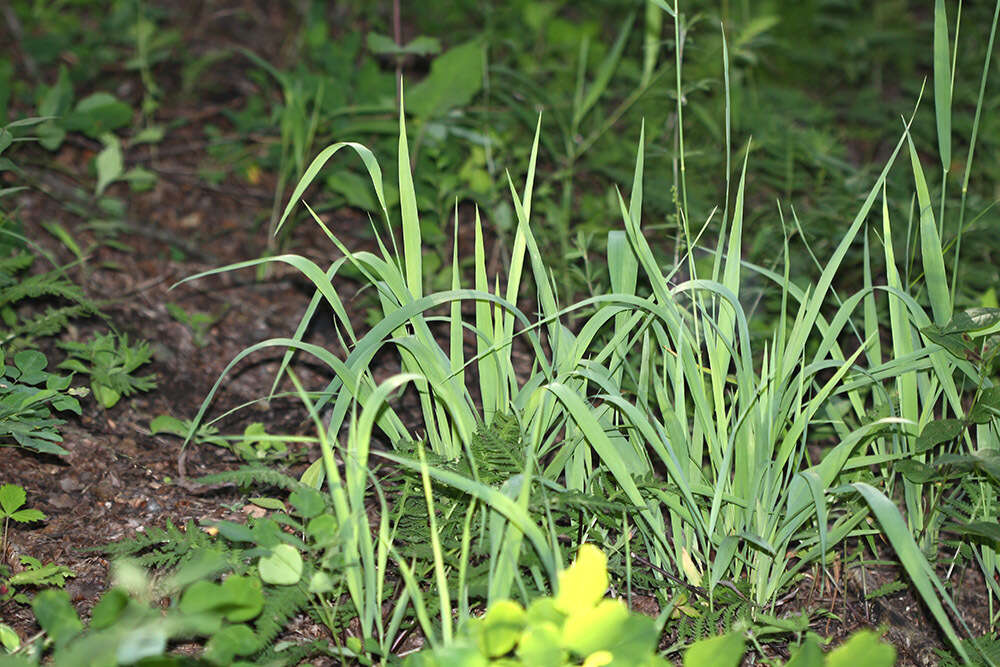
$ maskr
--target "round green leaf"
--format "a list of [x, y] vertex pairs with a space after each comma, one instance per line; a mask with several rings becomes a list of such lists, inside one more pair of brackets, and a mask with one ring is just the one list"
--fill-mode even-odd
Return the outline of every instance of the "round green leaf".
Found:
[[596, 651], [613, 647], [619, 639], [623, 627], [628, 617], [628, 609], [621, 600], [606, 599], [594, 607], [582, 607], [574, 613], [570, 614], [563, 627], [562, 644], [565, 648], [581, 656], [587, 656]]
[[478, 643], [483, 654], [491, 658], [500, 657], [510, 652], [517, 644], [524, 630], [526, 617], [525, 610], [516, 602], [509, 600], [501, 600], [491, 604], [479, 626]]
[[120, 617], [122, 612], [127, 606], [129, 597], [126, 592], [119, 588], [112, 588], [103, 595], [100, 600], [93, 608], [90, 627], [95, 630], [99, 630], [112, 626]]
[[592, 608], [600, 601], [608, 587], [609, 581], [606, 567], [608, 558], [593, 544], [583, 544], [580, 548], [575, 563], [558, 575], [558, 594], [555, 600], [555, 605], [558, 610], [571, 615], [580, 610]]
[[560, 630], [555, 624], [544, 622], [540, 624], [528, 627], [523, 634], [517, 649], [517, 654], [524, 664], [539, 667], [560, 667], [566, 663], [566, 653], [560, 646]]
[[304, 488], [291, 493], [289, 497], [289, 501], [302, 517], [307, 519], [315, 517], [321, 513], [325, 507], [323, 496], [319, 491], [311, 488]]
[[261, 557], [258, 564], [260, 577], [264, 582], [276, 585], [291, 585], [296, 583], [300, 580], [303, 569], [303, 560], [298, 550], [293, 546], [286, 544], [280, 544], [272, 548], [271, 555]]
[[735, 667], [739, 665], [745, 650], [745, 638], [741, 632], [731, 632], [727, 634], [714, 637], [697, 642], [686, 651], [683, 658], [683, 667]]
[[225, 626], [210, 638], [205, 647], [204, 658], [217, 664], [224, 665], [233, 663], [233, 658], [238, 655], [249, 655], [257, 651], [259, 647], [259, 642], [252, 629], [244, 624]]
[[896, 652], [894, 647], [881, 641], [875, 633], [869, 630], [862, 630], [857, 632], [843, 644], [828, 654], [826, 661], [827, 667], [851, 667], [862, 664], [872, 667], [890, 667], [895, 664]]
[[148, 657], [160, 656], [165, 653], [168, 639], [162, 624], [145, 624], [130, 631], [123, 637], [118, 645], [116, 655], [118, 663], [125, 665], [130, 665]]

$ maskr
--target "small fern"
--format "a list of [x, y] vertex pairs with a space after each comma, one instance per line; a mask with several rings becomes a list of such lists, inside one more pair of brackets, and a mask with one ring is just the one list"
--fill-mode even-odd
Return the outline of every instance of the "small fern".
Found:
[[874, 590], [866, 594], [865, 599], [869, 600], [894, 594], [898, 592], [907, 590], [908, 586], [906, 583], [899, 580], [893, 580], [886, 583]]
[[[286, 626], [289, 620], [309, 605], [311, 597], [306, 586], [276, 586], [268, 590], [263, 609], [255, 624], [256, 634], [262, 648], [270, 645]], [[313, 573], [313, 567], [307, 567], [303, 574], [303, 581], [309, 581]]]
[[212, 542], [211, 537], [200, 529], [192, 519], [181, 529], [167, 518], [165, 528], [151, 527], [144, 532], [117, 542], [89, 549], [102, 552], [114, 558], [131, 557], [144, 567], [160, 569], [172, 567], [187, 561], [200, 549], [210, 548]]
[[[976, 667], [985, 667], [990, 664], [995, 665], [1000, 663], [1000, 637], [994, 636], [985, 636], [976, 638], [962, 640], [963, 645], [972, 660], [970, 664]], [[934, 649], [940, 659], [939, 667], [958, 667], [963, 664], [951, 651], [944, 651], [940, 649]]]
[[223, 484], [233, 484], [242, 489], [247, 489], [259, 486], [272, 487], [289, 491], [295, 491], [309, 487], [291, 476], [274, 469], [259, 465], [241, 466], [235, 470], [219, 472], [204, 476], [197, 479], [199, 483], [208, 485]]
[[[91, 316], [99, 314], [99, 304], [87, 298], [81, 287], [68, 279], [61, 268], [29, 276], [23, 275], [34, 263], [36, 257], [28, 251], [20, 250], [0, 259], [0, 344], [8, 344], [17, 341], [22, 347], [30, 344], [34, 339], [54, 335], [62, 331], [72, 319]], [[70, 302], [70, 305], [58, 306], [47, 305], [41, 313], [26, 306], [25, 302], [41, 299], [53, 299]]]

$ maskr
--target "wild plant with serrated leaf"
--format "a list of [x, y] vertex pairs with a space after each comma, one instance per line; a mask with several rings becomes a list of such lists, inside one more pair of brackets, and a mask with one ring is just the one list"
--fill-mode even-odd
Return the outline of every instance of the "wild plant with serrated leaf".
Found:
[[0, 517], [3, 521], [2, 540], [0, 540], [0, 605], [11, 599], [21, 604], [30, 604], [30, 598], [21, 589], [27, 588], [40, 589], [51, 587], [62, 587], [65, 583], [66, 578], [75, 576], [73, 572], [66, 567], [52, 563], [44, 564], [36, 558], [23, 554], [17, 549], [11, 549], [10, 522], [27, 523], [47, 520], [46, 515], [37, 509], [25, 508], [26, 492], [21, 486], [7, 483], [0, 486]]
[[80, 415], [81, 409], [77, 396], [82, 392], [70, 388], [71, 377], [53, 374], [48, 371], [48, 362], [44, 354], [36, 350], [22, 350], [16, 353], [11, 360], [13, 364], [8, 366], [4, 347], [0, 346], [0, 438], [0, 446], [14, 444], [43, 453], [62, 455], [69, 453], [57, 443], [63, 442], [58, 428], [65, 421], [53, 416], [52, 411], [70, 411]]
[[61, 368], [89, 375], [94, 396], [105, 409], [113, 407], [123, 396], [127, 397], [137, 392], [149, 391], [156, 387], [155, 373], [139, 376], [133, 374], [139, 367], [151, 361], [152, 352], [147, 342], [141, 341], [133, 346], [129, 344], [127, 334], [108, 333], [95, 335], [87, 342], [61, 341], [57, 344], [69, 354], [68, 358], [59, 364]]
[[[314, 489], [270, 470], [265, 478], [291, 491], [286, 500], [270, 497], [251, 499], [260, 506], [272, 509], [269, 515], [248, 519], [246, 524], [223, 520], [179, 527], [168, 522], [166, 528], [149, 528], [146, 533], [100, 548], [116, 558], [112, 586], [95, 606], [89, 625], [79, 619], [64, 591], [46, 591], [31, 603], [45, 636], [19, 649], [30, 661], [23, 664], [38, 664], [49, 657], [57, 665], [130, 664], [145, 658], [159, 658], [158, 664], [183, 665], [188, 658], [170, 654], [170, 642], [196, 638], [203, 643], [199, 664], [216, 665], [255, 664], [295, 664], [313, 655], [352, 656], [347, 648], [331, 646], [328, 641], [274, 642], [293, 617], [303, 612], [336, 634], [347, 624], [338, 607], [343, 585], [339, 573], [345, 566], [341, 550], [342, 530], [331, 511], [330, 499]], [[264, 479], [251, 472], [235, 472], [204, 480], [248, 481]], [[170, 602], [164, 611], [161, 600]]]

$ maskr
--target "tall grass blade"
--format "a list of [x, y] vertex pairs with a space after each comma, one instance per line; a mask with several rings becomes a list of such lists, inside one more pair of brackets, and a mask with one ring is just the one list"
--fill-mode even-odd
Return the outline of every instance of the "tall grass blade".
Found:
[[924, 273], [924, 281], [926, 285], [935, 323], [939, 326], [944, 326], [951, 317], [952, 307], [943, 259], [943, 252], [938, 228], [935, 223], [929, 192], [921, 163], [908, 130], [906, 135], [913, 173], [919, 209], [919, 222], [921, 257]]
[[972, 662], [935, 592], [935, 588], [957, 614], [950, 597], [915, 543], [908, 527], [894, 504], [882, 493], [873, 487], [863, 482], [857, 482], [850, 485], [861, 494], [877, 517], [887, 538], [921, 597], [958, 654], [968, 665]]
[[940, 158], [945, 175], [949, 171], [951, 163], [951, 133], [952, 75], [947, 16], [944, 0], [935, 0], [934, 17], [933, 55], [935, 111]]
[[401, 97], [399, 117], [398, 166], [398, 185], [400, 202], [404, 263], [406, 274], [406, 283], [413, 298], [419, 298], [422, 294], [423, 285], [421, 232], [409, 158], [405, 122], [404, 104]]

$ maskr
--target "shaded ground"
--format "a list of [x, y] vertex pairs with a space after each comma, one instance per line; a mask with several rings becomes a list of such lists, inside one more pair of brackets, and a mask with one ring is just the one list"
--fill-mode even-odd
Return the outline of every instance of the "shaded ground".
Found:
[[[14, 527], [12, 564], [19, 553], [70, 567], [77, 575], [66, 586], [81, 612], [87, 613], [107, 585], [108, 561], [88, 550], [163, 522], [244, 517], [248, 507], [234, 488], [204, 489], [181, 478], [178, 471], [180, 440], [150, 435], [149, 421], [160, 414], [191, 418], [227, 362], [246, 346], [269, 337], [290, 335], [311, 294], [308, 284], [285, 268], [276, 269], [268, 279], [258, 282], [251, 271], [216, 276], [169, 291], [174, 282], [205, 269], [260, 256], [266, 247], [265, 233], [257, 223], [269, 213], [274, 183], [267, 174], [255, 187], [235, 179], [213, 186], [196, 177], [206, 141], [204, 126], [209, 121], [226, 129], [219, 108], [242, 108], [256, 87], [232, 59], [210, 74], [220, 87], [208, 105], [166, 97], [159, 121], [187, 120], [153, 151], [141, 148], [126, 155], [128, 165], [140, 163], [160, 175], [154, 190], [136, 196], [119, 183], [111, 192], [129, 201], [129, 230], [118, 237], [132, 249], [126, 252], [102, 243], [75, 276], [95, 298], [113, 300], [106, 310], [117, 329], [155, 344], [158, 390], [123, 401], [107, 412], [86, 400], [83, 417], [70, 419], [63, 429], [68, 457], [44, 457], [16, 448], [1, 449], [0, 481], [19, 484], [29, 492], [28, 503], [50, 517], [42, 524]], [[934, 625], [911, 595], [899, 594], [865, 602], [865, 594], [897, 576], [892, 568], [869, 567], [862, 578], [859, 567], [834, 569], [836, 585], [820, 589], [808, 575], [776, 611], [809, 609], [818, 633], [839, 638], [864, 625], [889, 625], [888, 638], [900, 649], [900, 664], [936, 664], [932, 648], [941, 646]], [[86, 163], [100, 146], [77, 136], [53, 157], [39, 150], [26, 167], [53, 196], [34, 191], [20, 197], [18, 214], [30, 235], [63, 261], [71, 260], [64, 248], [41, 230], [40, 223], [59, 219], [84, 246], [99, 240], [57, 202], [59, 194], [76, 186], [72, 174], [87, 174]], [[237, 2], [251, 19], [229, 21], [231, 14], [215, 5], [214, 14], [191, 12], [184, 37], [193, 50], [252, 43], [261, 55], [281, 59], [282, 39], [294, 30], [280, 13]], [[259, 398], [270, 385], [276, 366], [274, 353], [241, 365], [217, 398], [213, 413]], [[251, 408], [219, 424], [224, 433], [239, 433], [251, 421], [264, 421], [271, 433], [308, 433], [310, 429], [296, 401], [281, 400]], [[951, 574], [964, 584], [956, 587], [959, 605], [976, 634], [983, 634], [986, 603], [978, 570]], [[189, 478], [238, 464], [235, 455], [218, 448], [197, 445], [185, 452], [184, 469]], [[289, 249], [326, 264], [331, 245], [312, 225], [298, 226]], [[200, 348], [192, 331], [169, 315], [167, 302], [175, 302], [187, 310], [219, 315]], [[326, 216], [334, 231], [358, 247], [367, 242], [367, 219], [348, 210]], [[0, 617], [27, 638], [37, 631], [31, 614], [11, 601], [0, 608]], [[300, 450], [289, 458], [289, 469], [298, 473], [313, 456]], [[66, 169], [58, 174], [39, 169], [51, 158]], [[170, 85], [171, 72], [157, 72], [161, 85]], [[646, 597], [644, 611], [656, 613], [656, 602]], [[315, 342], [330, 344], [321, 331], [314, 333]], [[310, 635], [317, 630], [301, 623], [297, 630]], [[80, 324], [77, 331], [83, 338], [91, 325]], [[138, 103], [139, 90], [124, 90]]]

